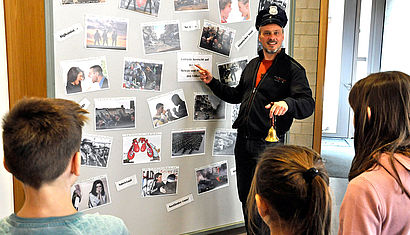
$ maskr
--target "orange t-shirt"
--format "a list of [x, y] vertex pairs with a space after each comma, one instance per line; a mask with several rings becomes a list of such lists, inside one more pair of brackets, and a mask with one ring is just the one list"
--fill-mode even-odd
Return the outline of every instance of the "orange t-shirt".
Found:
[[255, 87], [257, 87], [262, 78], [266, 73], [268, 69], [269, 69], [273, 62], [273, 60], [267, 60], [263, 59], [259, 67], [257, 75]]

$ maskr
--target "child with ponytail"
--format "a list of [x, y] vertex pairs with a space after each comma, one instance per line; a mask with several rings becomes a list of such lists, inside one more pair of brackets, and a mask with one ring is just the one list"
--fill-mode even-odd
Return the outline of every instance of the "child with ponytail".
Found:
[[[288, 145], [274, 147], [268, 148], [261, 154], [261, 158], [258, 163], [253, 178], [250, 192], [247, 199], [248, 209], [248, 222], [250, 230], [253, 234], [268, 234], [266, 229], [269, 229], [271, 234], [301, 234], [326, 235], [330, 233], [331, 217], [331, 199], [329, 189], [329, 178], [320, 155], [312, 150], [305, 147]], [[268, 228], [256, 228], [254, 223], [258, 218], [258, 213], [267, 226]]]

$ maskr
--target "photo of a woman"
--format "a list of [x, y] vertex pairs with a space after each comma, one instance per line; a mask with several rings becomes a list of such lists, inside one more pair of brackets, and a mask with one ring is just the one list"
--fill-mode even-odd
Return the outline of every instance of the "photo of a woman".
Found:
[[89, 198], [88, 207], [90, 208], [102, 205], [106, 203], [107, 203], [107, 196], [104, 189], [104, 186], [101, 180], [95, 180], [93, 184], [91, 192], [89, 194]]
[[84, 78], [84, 72], [78, 67], [71, 67], [68, 72], [67, 75], [67, 83], [66, 88], [67, 94], [75, 93], [80, 92], [82, 91], [81, 84], [81, 82]]

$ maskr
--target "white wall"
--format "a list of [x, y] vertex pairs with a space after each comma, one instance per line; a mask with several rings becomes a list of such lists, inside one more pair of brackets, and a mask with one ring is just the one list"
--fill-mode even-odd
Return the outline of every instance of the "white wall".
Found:
[[[5, 29], [4, 20], [4, 10], [3, 1], [0, 1], [0, 117], [2, 118], [7, 111], [9, 107], [8, 90], [7, 65], [6, 54]], [[0, 193], [1, 197], [0, 204], [0, 218], [4, 217], [8, 215], [13, 212], [13, 197], [12, 176], [4, 169], [3, 164], [3, 150], [2, 135], [0, 135], [0, 186]]]

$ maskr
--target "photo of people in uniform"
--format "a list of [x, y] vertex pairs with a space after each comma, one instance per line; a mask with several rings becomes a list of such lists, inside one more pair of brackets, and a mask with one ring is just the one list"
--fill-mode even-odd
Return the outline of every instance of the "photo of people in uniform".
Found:
[[120, 0], [119, 3], [119, 8], [136, 12], [156, 17], [158, 17], [158, 16], [161, 0]]
[[95, 128], [97, 131], [101, 130], [120, 129], [124, 129], [135, 128], [136, 124], [135, 117], [135, 109], [136, 97], [125, 97], [123, 98], [106, 98], [94, 99], [95, 107]]
[[146, 55], [151, 54], [157, 53], [177, 51], [181, 50], [181, 43], [179, 29], [179, 21], [169, 21], [167, 22], [145, 23], [141, 25], [143, 41], [144, 51]]
[[225, 84], [232, 87], [238, 85], [242, 72], [248, 62], [248, 58], [239, 58], [237, 59], [227, 63], [222, 63], [217, 65], [220, 79], [221, 83]]
[[78, 183], [74, 184], [71, 188], [72, 201], [74, 208], [78, 211], [82, 211], [106, 205], [111, 203], [111, 199], [109, 190], [108, 185], [107, 175], [102, 175], [93, 178], [87, 179]]
[[177, 187], [179, 171], [179, 166], [171, 166], [167, 167], [152, 168], [142, 169], [142, 197], [148, 197], [169, 195], [173, 195], [177, 194]]
[[72, 60], [61, 61], [60, 64], [62, 71], [63, 83], [65, 88], [65, 92], [67, 95], [86, 92], [96, 91], [109, 89], [110, 85], [108, 77], [107, 66], [105, 57], [97, 57], [93, 58], [88, 58], [84, 59]]
[[156, 162], [160, 162], [161, 158], [160, 156], [161, 146], [161, 134], [156, 134], [152, 133], [150, 134], [123, 134], [123, 148], [122, 157], [124, 165], [145, 163]]
[[178, 131], [173, 131], [171, 135], [172, 135], [172, 158], [177, 157], [200, 155], [205, 154], [205, 135], [206, 137], [205, 129], [200, 129], [196, 130]]
[[225, 118], [226, 108], [226, 103], [214, 95], [212, 94], [200, 94], [196, 93], [195, 95], [194, 102], [194, 120], [197, 121], [209, 121], [224, 120]]
[[123, 85], [122, 83], [124, 89], [135, 90], [160, 91], [161, 91], [161, 84], [163, 68], [163, 61], [150, 61], [141, 59], [126, 57], [124, 60], [124, 66]]
[[214, 191], [214, 190], [229, 186], [228, 175], [228, 170], [227, 161], [218, 162], [213, 164], [195, 169], [196, 178], [197, 182], [197, 188], [198, 196], [206, 192]]
[[114, 49], [117, 50], [126, 50], [127, 44], [128, 23], [128, 19], [124, 18], [119, 18], [98, 16], [86, 15], [85, 19], [86, 37], [86, 48]]
[[174, 0], [174, 6], [175, 12], [179, 12], [198, 11], [209, 10], [209, 5], [208, 0]]
[[217, 129], [214, 135], [212, 156], [234, 156], [234, 148], [236, 141], [237, 134], [236, 130], [229, 130]]
[[186, 117], [188, 116], [188, 112], [184, 94], [183, 90], [179, 89], [171, 92], [147, 99], [148, 105], [150, 110], [153, 126], [155, 128], [168, 124]]
[[202, 31], [199, 43], [199, 48], [219, 54], [225, 56], [229, 57], [236, 31], [236, 30], [204, 20]]
[[87, 134], [83, 134], [80, 148], [81, 158], [81, 165], [84, 166], [95, 167], [99, 167], [106, 168], [108, 164], [112, 142], [113, 138], [112, 137], [96, 135]]

